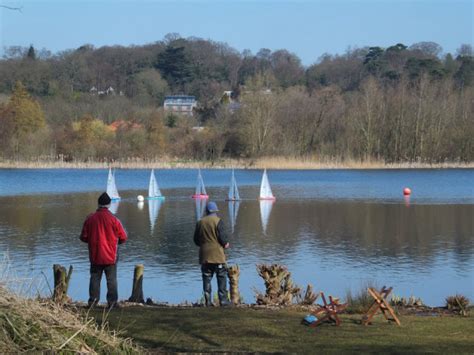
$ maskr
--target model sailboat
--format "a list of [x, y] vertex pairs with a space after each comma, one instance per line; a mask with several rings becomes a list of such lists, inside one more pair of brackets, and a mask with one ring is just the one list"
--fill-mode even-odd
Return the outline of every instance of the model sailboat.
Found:
[[197, 183], [195, 191], [195, 193], [192, 197], [192, 198], [197, 199], [205, 199], [209, 198], [209, 197], [206, 192], [202, 176], [199, 168], [198, 172]]
[[232, 168], [232, 172], [230, 185], [228, 193], [228, 197], [227, 200], [232, 201], [236, 201], [240, 200], [240, 197], [233, 169]]
[[120, 203], [120, 201], [118, 200], [112, 200], [111, 204], [110, 205], [109, 210], [112, 214], [116, 215], [117, 214]]
[[267, 174], [265, 169], [263, 174], [261, 183], [259, 200], [270, 200], [274, 201], [275, 199], [270, 186]]
[[107, 187], [106, 191], [110, 198], [114, 201], [120, 200], [120, 196], [117, 189], [115, 181], [115, 175], [111, 168], [109, 168], [109, 170], [107, 182]]
[[148, 194], [148, 198], [149, 200], [158, 199], [162, 199], [166, 198], [162, 195], [155, 177], [154, 170], [152, 169], [150, 177]]

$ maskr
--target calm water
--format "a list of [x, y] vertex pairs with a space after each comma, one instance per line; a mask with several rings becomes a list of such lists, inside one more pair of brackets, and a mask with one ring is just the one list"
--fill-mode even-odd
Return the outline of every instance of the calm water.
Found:
[[[269, 179], [277, 199], [275, 203], [261, 203], [256, 200], [262, 171], [239, 170], [235, 173], [243, 201], [236, 205], [225, 202], [230, 170], [203, 170], [202, 174], [210, 195], [217, 202], [230, 233], [232, 247], [228, 253], [229, 264], [239, 264], [241, 268], [240, 290], [246, 302], [255, 302], [254, 289], [264, 290], [263, 283], [254, 269], [257, 263], [281, 263], [288, 266], [296, 283], [302, 286], [311, 283], [319, 290], [343, 297], [348, 289], [357, 291], [368, 281], [393, 286], [397, 295], [406, 296], [417, 295], [430, 305], [441, 305], [446, 296], [458, 292], [474, 299], [474, 170], [451, 170], [302, 171], [268, 171]], [[88, 247], [77, 239], [85, 216], [95, 210], [98, 193], [105, 190], [107, 170], [6, 170], [0, 170], [0, 252], [7, 252], [11, 264], [10, 276], [52, 280], [52, 264], [75, 265], [69, 292], [74, 299], [86, 300], [88, 296]], [[166, 199], [163, 203], [136, 203], [136, 195], [146, 193], [149, 175], [148, 170], [116, 170], [116, 181], [123, 201], [113, 206], [129, 233], [129, 242], [120, 247], [119, 275], [119, 296], [123, 299], [130, 297], [134, 264], [145, 263], [144, 297], [175, 303], [186, 300], [195, 301], [201, 298], [201, 281], [196, 248], [192, 241], [192, 233], [200, 208], [190, 197], [193, 192], [197, 171], [191, 170], [160, 170], [155, 173]], [[410, 201], [404, 200], [401, 190], [408, 185], [413, 191]], [[102, 292], [105, 299], [105, 281]]]

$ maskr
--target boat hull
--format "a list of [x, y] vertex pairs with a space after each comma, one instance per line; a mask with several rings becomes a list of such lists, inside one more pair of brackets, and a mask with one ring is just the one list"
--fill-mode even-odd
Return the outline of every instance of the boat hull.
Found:
[[203, 194], [196, 194], [192, 195], [192, 198], [195, 199], [208, 199], [209, 197], [209, 195]]

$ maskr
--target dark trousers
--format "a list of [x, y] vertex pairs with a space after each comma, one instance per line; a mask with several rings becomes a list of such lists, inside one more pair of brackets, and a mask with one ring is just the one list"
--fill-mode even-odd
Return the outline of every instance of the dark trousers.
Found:
[[103, 272], [105, 272], [107, 283], [107, 301], [109, 305], [113, 305], [117, 302], [118, 298], [117, 283], [117, 268], [116, 264], [108, 265], [97, 265], [91, 264], [90, 271], [89, 299], [88, 303], [91, 305], [98, 303], [100, 299], [100, 286]]
[[221, 305], [227, 303], [227, 270], [225, 264], [211, 264], [202, 264], [201, 267], [202, 276], [203, 284], [203, 288], [205, 299], [206, 305], [208, 306], [212, 304], [212, 292], [211, 281], [214, 274], [216, 274], [218, 287], [218, 295], [219, 301]]

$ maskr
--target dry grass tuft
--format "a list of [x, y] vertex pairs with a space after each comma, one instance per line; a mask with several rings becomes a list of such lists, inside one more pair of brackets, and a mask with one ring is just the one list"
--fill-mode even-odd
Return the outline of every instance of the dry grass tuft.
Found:
[[374, 300], [370, 295], [367, 290], [369, 288], [373, 288], [378, 290], [379, 288], [374, 282], [368, 281], [354, 294], [349, 288], [346, 292], [346, 302], [348, 303], [348, 307], [346, 309], [347, 312], [353, 314], [362, 314], [367, 312], [369, 308], [372, 304]]
[[461, 315], [466, 316], [468, 313], [468, 309], [470, 304], [470, 300], [465, 296], [460, 294], [457, 294], [452, 296], [448, 296], [446, 299], [446, 305], [447, 309], [455, 312], [460, 314]]
[[83, 317], [76, 311], [59, 306], [50, 300], [40, 299], [29, 299], [18, 296], [0, 286], [0, 326], [2, 330], [0, 334], [0, 353], [41, 352], [58, 353], [56, 352], [98, 354], [118, 353], [133, 354], [142, 352], [140, 348], [133, 344], [130, 339], [123, 339], [115, 332], [109, 331], [106, 324], [97, 325], [93, 318]]

